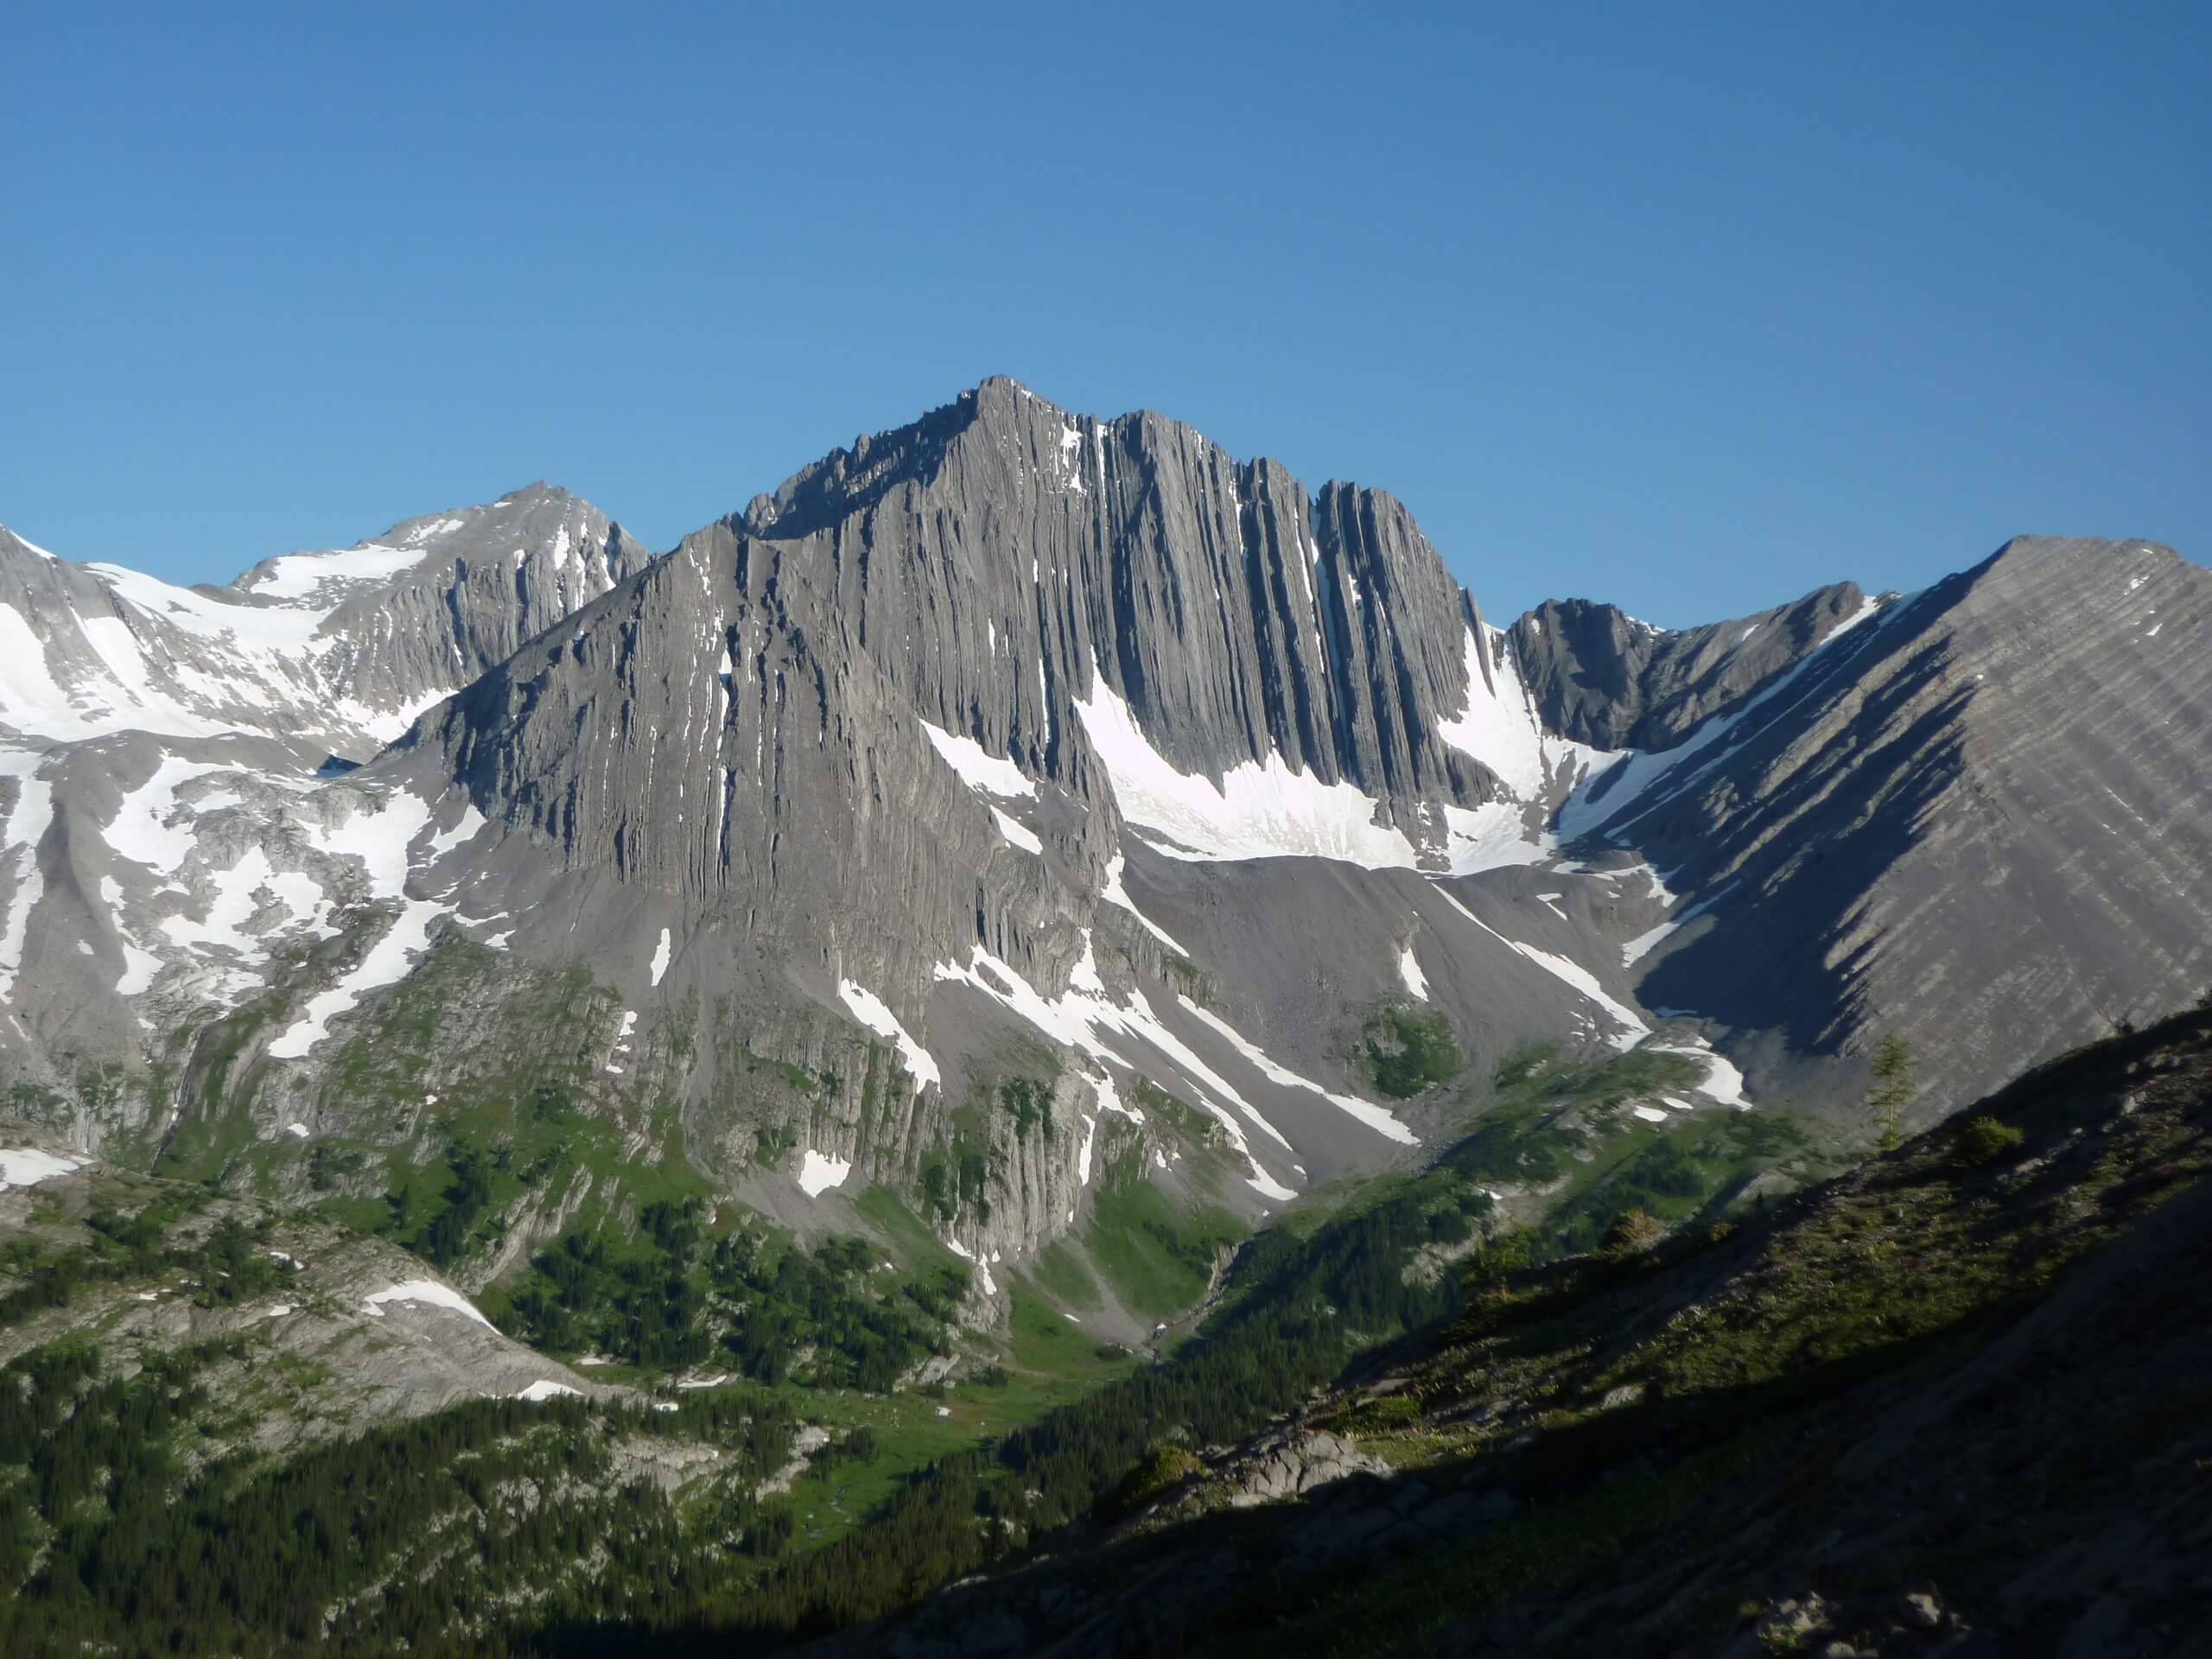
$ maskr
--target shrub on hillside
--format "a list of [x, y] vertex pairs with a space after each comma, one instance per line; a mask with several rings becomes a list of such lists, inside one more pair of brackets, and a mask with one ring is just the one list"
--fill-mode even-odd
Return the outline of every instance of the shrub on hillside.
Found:
[[1097, 1505], [1099, 1518], [1109, 1521], [1133, 1512], [1202, 1469], [1200, 1460], [1190, 1450], [1170, 1442], [1155, 1442]]
[[1959, 1163], [1970, 1166], [1981, 1166], [2018, 1149], [2024, 1144], [2024, 1132], [1993, 1116], [1980, 1115], [1967, 1119], [1961, 1127], [1955, 1150]]
[[1600, 1245], [1601, 1252], [1608, 1256], [1619, 1257], [1639, 1255], [1654, 1248], [1667, 1234], [1666, 1224], [1641, 1208], [1631, 1208], [1620, 1213], [1607, 1228]]
[[1447, 1017], [1440, 1012], [1425, 1014], [1401, 1008], [1389, 1008], [1367, 1022], [1364, 1031], [1364, 1059], [1377, 1090], [1395, 1098], [1407, 1098], [1459, 1074], [1466, 1065]]

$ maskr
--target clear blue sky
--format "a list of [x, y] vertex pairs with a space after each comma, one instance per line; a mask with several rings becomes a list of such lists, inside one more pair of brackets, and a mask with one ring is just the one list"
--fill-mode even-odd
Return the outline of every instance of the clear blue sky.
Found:
[[1907, 5], [1158, 8], [785, 7], [758, 18], [609, 7], [15, 8], [0, 70], [0, 520], [70, 557], [123, 560], [177, 580], [223, 580], [272, 551], [348, 543], [403, 518], [547, 477], [588, 497], [661, 548], [857, 433], [900, 423], [995, 372], [1084, 412], [1154, 407], [1314, 482], [1341, 476], [1396, 492], [1494, 617], [1558, 593], [1606, 597], [1666, 626], [1748, 611], [1834, 578], [1916, 587], [2024, 530], [2156, 537], [2212, 560], [2211, 7]]

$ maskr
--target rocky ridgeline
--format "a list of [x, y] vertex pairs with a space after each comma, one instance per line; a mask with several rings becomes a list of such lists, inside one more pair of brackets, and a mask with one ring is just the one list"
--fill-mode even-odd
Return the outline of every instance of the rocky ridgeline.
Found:
[[1662, 750], [1681, 742], [1704, 719], [1740, 701], [1815, 648], [1861, 609], [1866, 597], [1854, 583], [1842, 582], [1821, 588], [1790, 604], [1746, 617], [1683, 630], [1662, 630], [1629, 616], [1616, 607], [1584, 600], [1549, 601], [1516, 620], [1510, 632], [1511, 646], [1540, 716], [1547, 728], [1603, 750]]
[[[1669, 632], [1576, 601], [1492, 630], [1392, 496], [1336, 482], [1316, 492], [1158, 416], [1075, 416], [999, 378], [904, 429], [859, 440], [654, 560], [593, 507], [545, 486], [404, 524], [349, 552], [266, 561], [227, 590], [179, 589], [0, 542], [0, 598], [31, 632], [44, 680], [9, 679], [0, 937], [1, 1048], [44, 1120], [87, 1146], [119, 1124], [154, 1158], [176, 1133], [242, 1122], [265, 1149], [292, 1131], [431, 1149], [426, 1101], [476, 1098], [550, 1053], [628, 1159], [686, 1158], [756, 1206], [804, 1224], [876, 1180], [910, 1196], [963, 1147], [988, 1164], [993, 1201], [961, 1198], [950, 1232], [977, 1256], [1027, 1254], [1080, 1217], [1092, 1165], [1113, 1143], [1180, 1189], [1199, 1150], [1132, 1103], [1141, 1077], [1201, 1107], [1232, 1199], [1253, 1219], [1313, 1185], [1375, 1171], [1453, 1128], [1481, 1096], [1386, 1103], [1354, 1058], [1378, 1008], [1442, 1014], [1477, 1066], [1537, 1039], [1624, 1049], [1684, 1019], [1731, 1058], [1710, 1100], [1796, 1104], [1857, 1121], [1867, 1048], [1894, 1031], [1923, 1056], [1916, 1120], [1942, 1115], [2029, 1056], [2185, 1002], [2211, 974], [2202, 800], [2212, 720], [2211, 578], [2154, 543], [2027, 541], [1918, 595], [1872, 602], [1847, 582], [1740, 620]], [[1009, 1083], [1050, 1101], [1050, 1135], [998, 1108]], [[356, 758], [397, 739], [353, 779], [313, 782], [325, 752]]]

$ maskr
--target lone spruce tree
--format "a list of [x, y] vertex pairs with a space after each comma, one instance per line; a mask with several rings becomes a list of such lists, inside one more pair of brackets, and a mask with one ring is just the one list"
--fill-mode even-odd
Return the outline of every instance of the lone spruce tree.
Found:
[[1875, 1049], [1867, 1101], [1870, 1116], [1879, 1127], [1881, 1147], [1885, 1151], [1894, 1150], [1900, 1143], [1904, 1116], [1915, 1093], [1913, 1058], [1908, 1043], [1899, 1035], [1891, 1032], [1881, 1038]]

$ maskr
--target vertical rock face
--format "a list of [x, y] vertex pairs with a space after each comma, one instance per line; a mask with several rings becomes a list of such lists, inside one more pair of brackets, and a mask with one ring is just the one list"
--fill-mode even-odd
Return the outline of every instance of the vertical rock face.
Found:
[[[1058, 994], [1081, 955], [1080, 929], [1122, 855], [1120, 804], [1096, 733], [1138, 745], [1166, 786], [1221, 793], [1230, 774], [1273, 769], [1324, 791], [1353, 831], [1396, 836], [1409, 865], [1436, 806], [1473, 807], [1504, 792], [1495, 772], [1445, 734], [1490, 669], [1473, 609], [1399, 503], [1376, 493], [1331, 485], [1316, 500], [1271, 463], [1240, 464], [1185, 428], [1147, 414], [1107, 422], [1071, 416], [1002, 379], [908, 427], [835, 454], [539, 638], [430, 719], [386, 768], [427, 791], [459, 780], [478, 809], [523, 839], [511, 868], [603, 876], [663, 895], [677, 914], [741, 918], [746, 933], [842, 978], [860, 961], [903, 1018], [929, 995], [936, 968], [982, 945]], [[949, 748], [1004, 767], [1002, 788], [980, 790], [944, 757]], [[1288, 853], [1306, 831], [1293, 804], [1269, 820]]]
[[[1076, 1050], [1071, 1135], [1011, 1160], [1026, 1172], [973, 1247], [1030, 1248], [1066, 1224], [1082, 1147], [1117, 1109], [1086, 1102], [1139, 1074], [1176, 1079], [1174, 1046], [1223, 1043], [1164, 983], [1170, 944], [1117, 897], [1132, 777], [1147, 791], [1142, 844], [1205, 853], [1252, 853], [1355, 852], [1402, 867], [1444, 852], [1446, 817], [1507, 796], [1497, 772], [1449, 734], [1474, 696], [1500, 701], [1503, 665], [1469, 601], [1395, 499], [1339, 484], [1313, 498], [1275, 466], [1238, 462], [1185, 427], [1145, 414], [1109, 422], [1068, 416], [1008, 381], [992, 381], [906, 429], [860, 441], [715, 526], [534, 641], [425, 721], [368, 775], [430, 798], [456, 785], [493, 826], [470, 849], [482, 889], [518, 918], [516, 950], [581, 950], [608, 983], [634, 983], [663, 948], [672, 965], [638, 988], [740, 1003], [747, 1030], [730, 1052], [771, 1052], [842, 1078], [843, 1096], [808, 1125], [809, 1150], [902, 1184], [1006, 1045], [1043, 1037]], [[861, 1031], [906, 1033], [942, 1077], [925, 1119], [890, 1132], [861, 1124]], [[685, 1085], [711, 1114], [743, 1077], [704, 1060]], [[1271, 1194], [1305, 1179], [1287, 1151], [1251, 1181]], [[1370, 1160], [1405, 1143], [1352, 1122]], [[1321, 1088], [1295, 1085], [1321, 1114], [1344, 1118]], [[1247, 1096], [1287, 1086], [1262, 1073]]]
[[1378, 796], [1483, 798], [1482, 770], [1436, 736], [1437, 723], [1465, 706], [1468, 601], [1399, 503], [1379, 493], [1332, 484], [1317, 501], [1273, 462], [1240, 462], [1188, 428], [1147, 412], [1109, 422], [1066, 414], [1008, 380], [996, 379], [911, 427], [838, 452], [751, 506], [732, 531], [784, 550], [784, 568], [823, 571], [842, 632], [939, 723], [1011, 754], [1032, 774], [1071, 778], [1071, 704], [1089, 698], [1092, 671], [1135, 711], [1154, 747], [1179, 769], [1211, 778], [1271, 754], [1326, 784], [1346, 779]]
[[[840, 1180], [921, 1192], [945, 1159], [988, 1161], [999, 1198], [933, 1211], [969, 1251], [1026, 1251], [1067, 1225], [1108, 1153], [1173, 1183], [1173, 1138], [1135, 1105], [1144, 1080], [1191, 1105], [1248, 1209], [1405, 1157], [1454, 1127], [1437, 1108], [1376, 1097], [1349, 1058], [1382, 1007], [1440, 1012], [1481, 1065], [1533, 1039], [1628, 1047], [1691, 1018], [1751, 1076], [1747, 1094], [1716, 1068], [1711, 1100], [1849, 1099], [1859, 1052], [1884, 1029], [1917, 1040], [1928, 1111], [1950, 1107], [2104, 1020], [2186, 1001], [2206, 971], [2207, 575], [2149, 543], [2027, 542], [1921, 596], [1885, 604], [1844, 583], [1757, 616], [1669, 633], [1574, 601], [1491, 628], [1395, 499], [1342, 482], [1316, 491], [1153, 414], [1082, 417], [995, 379], [902, 429], [860, 439], [654, 560], [589, 505], [544, 486], [404, 524], [352, 550], [266, 561], [227, 589], [179, 589], [0, 539], [0, 715], [19, 736], [0, 750], [0, 1050], [46, 1081], [80, 1057], [144, 1058], [156, 1032], [200, 1033], [160, 1075], [191, 1078], [190, 1110], [231, 1090], [268, 1135], [351, 1110], [337, 1059], [454, 939], [478, 976], [405, 1082], [408, 1102], [471, 1086], [469, 1065], [557, 1001], [582, 1089], [635, 1149], [683, 1152], [765, 1206], [810, 1204]], [[391, 743], [354, 777], [312, 784], [325, 749], [355, 759]]]

